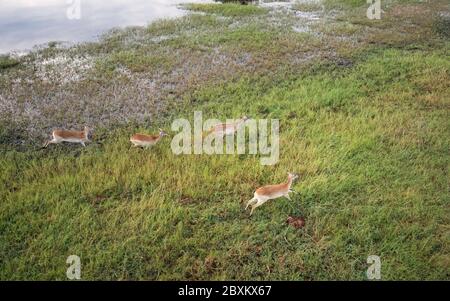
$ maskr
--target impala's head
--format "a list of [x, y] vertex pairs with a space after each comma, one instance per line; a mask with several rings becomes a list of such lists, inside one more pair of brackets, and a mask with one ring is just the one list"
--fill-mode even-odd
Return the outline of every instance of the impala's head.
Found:
[[294, 180], [298, 178], [299, 176], [296, 174], [292, 173], [288, 173], [288, 178], [293, 181]]
[[160, 137], [166, 136], [169, 135], [160, 128], [159, 129], [159, 133]]
[[91, 132], [91, 128], [90, 128], [87, 126], [84, 127], [84, 131], [86, 138], [90, 139], [89, 138], [90, 135], [89, 135]]

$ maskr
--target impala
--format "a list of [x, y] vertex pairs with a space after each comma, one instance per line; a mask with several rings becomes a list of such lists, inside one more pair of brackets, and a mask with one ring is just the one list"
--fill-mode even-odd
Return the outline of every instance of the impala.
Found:
[[45, 148], [50, 144], [57, 144], [62, 142], [81, 143], [85, 148], [85, 142], [89, 142], [90, 141], [88, 137], [90, 129], [86, 126], [85, 126], [83, 131], [68, 130], [58, 129], [53, 131], [52, 133], [53, 139], [46, 142], [43, 147]]
[[135, 147], [139, 147], [138, 146], [147, 148], [152, 146], [159, 142], [162, 137], [167, 135], [162, 129], [158, 129], [160, 130], [159, 134], [155, 135], [138, 134], [134, 134], [130, 139], [130, 141]]
[[278, 198], [283, 196], [291, 200], [289, 193], [292, 192], [291, 187], [292, 184], [295, 179], [298, 178], [298, 175], [290, 173], [288, 173], [288, 181], [285, 183], [273, 185], [269, 185], [261, 187], [256, 190], [252, 199], [248, 201], [245, 210], [251, 205], [251, 209], [250, 216], [255, 209], [263, 204], [269, 200]]

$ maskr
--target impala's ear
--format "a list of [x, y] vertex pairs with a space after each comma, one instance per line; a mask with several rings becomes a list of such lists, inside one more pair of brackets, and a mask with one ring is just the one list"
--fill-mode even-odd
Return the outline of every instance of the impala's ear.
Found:
[[298, 177], [298, 175], [297, 174], [288, 172], [288, 176], [292, 178], [293, 179], [299, 178]]
[[162, 136], [166, 136], [167, 134], [168, 133], [164, 132], [165, 131], [160, 128], [159, 129], [161, 137]]

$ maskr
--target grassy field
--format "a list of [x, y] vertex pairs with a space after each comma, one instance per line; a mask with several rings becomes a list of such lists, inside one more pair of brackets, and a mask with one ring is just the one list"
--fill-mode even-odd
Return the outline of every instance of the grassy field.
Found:
[[[56, 43], [20, 58], [0, 58], [0, 279], [66, 279], [67, 257], [76, 253], [82, 260], [81, 279], [212, 280], [301, 280], [366, 279], [367, 256], [380, 255], [382, 279], [450, 279], [450, 208], [449, 204], [450, 130], [450, 74], [448, 18], [449, 9], [447, 1], [389, 1], [380, 20], [368, 20], [365, 1], [351, 0], [312, 5], [299, 17], [302, 5], [279, 9], [223, 4], [186, 6], [192, 13], [176, 20], [162, 20], [147, 26], [112, 31], [99, 41], [62, 49]], [[280, 161], [274, 166], [261, 166], [257, 155], [173, 155], [168, 136], [150, 150], [130, 149], [129, 137], [137, 131], [155, 133], [160, 126], [170, 133], [171, 122], [176, 118], [193, 119], [193, 111], [202, 111], [205, 118], [237, 118], [245, 114], [255, 119], [272, 118], [280, 119]], [[283, 198], [263, 204], [250, 218], [244, 207], [258, 186], [284, 181], [288, 171], [301, 174], [291, 201]], [[40, 147], [54, 127], [79, 128], [86, 123], [94, 128], [93, 142], [85, 148], [71, 144], [52, 145], [43, 151]], [[286, 224], [288, 215], [305, 217], [306, 226], [298, 230]]]

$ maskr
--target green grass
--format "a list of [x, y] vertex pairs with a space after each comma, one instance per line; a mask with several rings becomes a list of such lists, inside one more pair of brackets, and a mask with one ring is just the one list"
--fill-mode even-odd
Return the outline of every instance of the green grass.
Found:
[[365, 0], [324, 0], [323, 2], [324, 6], [328, 9], [340, 9], [345, 8], [345, 9], [357, 7], [362, 7], [360, 6], [366, 5], [367, 1]]
[[9, 56], [5, 55], [0, 55], [0, 71], [10, 68], [14, 67], [20, 64], [20, 62], [14, 59]]
[[215, 14], [227, 17], [239, 17], [253, 15], [258, 15], [266, 13], [267, 11], [266, 9], [253, 5], [244, 5], [233, 3], [226, 3], [222, 4], [188, 4], [184, 6], [189, 10], [198, 12], [209, 13]]
[[[63, 86], [82, 100], [102, 92], [105, 111], [109, 98], [120, 97], [121, 90], [132, 89], [132, 80], [124, 81], [113, 71], [119, 67], [127, 68], [140, 79], [151, 71], [166, 72], [181, 69], [194, 69], [178, 79], [186, 85], [176, 87], [172, 103], [150, 122], [119, 124], [95, 128], [94, 141], [85, 148], [69, 144], [53, 145], [42, 151], [36, 144], [14, 147], [18, 134], [6, 120], [0, 123], [0, 273], [0, 279], [66, 279], [66, 258], [74, 253], [82, 258], [82, 279], [213, 280], [283, 280], [366, 279], [368, 255], [380, 255], [382, 280], [450, 279], [449, 185], [450, 147], [449, 99], [450, 63], [448, 59], [449, 43], [441, 37], [429, 35], [428, 40], [417, 39], [414, 47], [403, 47], [403, 39], [396, 44], [378, 43], [343, 44], [334, 40], [332, 28], [325, 27], [321, 39], [272, 27], [259, 27], [252, 19], [235, 28], [223, 28], [217, 19], [208, 15], [194, 20], [162, 21], [142, 30], [144, 36], [173, 35], [178, 37], [159, 43], [126, 44], [116, 35], [87, 50], [109, 53], [96, 62], [94, 76], [79, 84]], [[175, 156], [170, 149], [170, 136], [150, 150], [130, 149], [129, 136], [136, 132], [155, 133], [160, 126], [171, 134], [170, 125], [174, 118], [192, 119], [195, 110], [201, 110], [205, 118], [224, 119], [247, 115], [257, 119], [276, 118], [280, 120], [280, 160], [275, 166], [261, 166], [258, 156], [193, 155]], [[243, 208], [258, 186], [284, 181], [288, 171], [301, 174], [291, 201], [281, 198], [259, 207], [251, 218]], [[218, 48], [233, 59], [244, 53], [250, 57], [249, 66], [234, 69], [239, 76], [224, 74], [231, 65], [210, 73], [211, 64], [202, 65], [201, 55], [211, 55]], [[339, 20], [335, 31], [341, 35], [355, 35], [374, 28]], [[330, 47], [334, 57], [321, 56], [304, 64], [294, 63], [295, 53], [326, 52]], [[289, 215], [303, 216], [307, 222], [303, 229], [294, 229], [285, 223]], [[150, 96], [144, 82], [135, 83], [141, 94], [125, 94], [126, 98]], [[190, 35], [177, 23], [190, 24], [199, 31]], [[193, 65], [178, 65], [189, 60]], [[5, 88], [8, 79], [0, 78]], [[118, 34], [126, 37], [127, 31]]]
[[160, 68], [164, 68], [169, 69], [172, 65], [173, 60], [170, 56], [160, 55], [136, 51], [120, 51], [111, 55], [111, 56], [105, 63], [104, 61], [105, 68], [111, 68], [124, 67], [128, 69], [132, 72], [141, 72], [154, 69]]
[[271, 50], [271, 42], [277, 38], [277, 32], [273, 30], [267, 30], [259, 28], [257, 24], [253, 24], [248, 26], [244, 26], [234, 29], [228, 30], [219, 35], [208, 35], [208, 34], [199, 37], [199, 42], [204, 45], [208, 45], [212, 46], [217, 45], [221, 45], [224, 47], [229, 47], [235, 49], [240, 49], [242, 52], [247, 51], [265, 51], [267, 52]]

